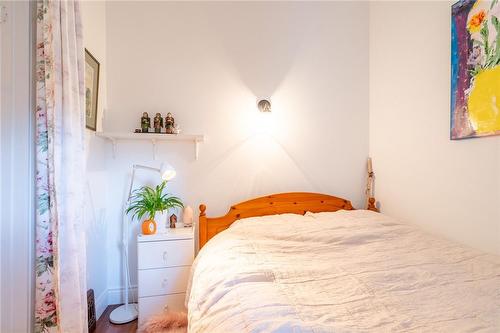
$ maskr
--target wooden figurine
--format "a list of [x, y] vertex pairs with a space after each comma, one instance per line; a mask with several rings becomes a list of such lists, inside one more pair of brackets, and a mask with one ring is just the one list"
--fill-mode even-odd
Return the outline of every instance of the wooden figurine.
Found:
[[174, 134], [175, 126], [174, 128], [175, 122], [174, 124], [174, 119], [171, 113], [169, 112], [166, 117], [165, 120], [165, 125], [166, 133], [169, 134]]
[[150, 121], [150, 117], [149, 117], [147, 112], [144, 112], [141, 118], [141, 125], [142, 133], [148, 133], [151, 126]]
[[161, 129], [163, 128], [163, 119], [160, 113], [156, 113], [155, 117], [154, 118], [154, 127], [155, 133], [161, 133]]
[[371, 158], [368, 158], [367, 163], [367, 170], [368, 176], [367, 175], [366, 193], [366, 208], [367, 210], [371, 210], [376, 212], [380, 212], [376, 206], [376, 201], [374, 197], [373, 196], [373, 189], [374, 175]]
[[177, 217], [175, 214], [172, 214], [170, 217], [170, 228], [174, 228], [176, 227]]

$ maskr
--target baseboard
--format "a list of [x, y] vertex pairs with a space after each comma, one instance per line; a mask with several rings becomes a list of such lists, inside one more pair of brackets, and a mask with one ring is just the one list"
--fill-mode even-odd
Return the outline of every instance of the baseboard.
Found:
[[104, 290], [95, 300], [96, 312], [96, 319], [98, 320], [101, 316], [103, 312], [104, 312], [108, 305], [108, 290]]
[[[123, 304], [125, 300], [124, 299], [124, 288], [111, 288], [105, 290], [97, 297], [95, 301], [96, 309], [96, 319], [98, 320], [104, 312], [109, 305], [118, 304]], [[129, 303], [137, 302], [137, 286], [132, 286], [129, 291]]]
[[[109, 288], [107, 292], [107, 296], [108, 305], [116, 304], [120, 304], [124, 303], [124, 288]], [[137, 299], [138, 294], [137, 290], [137, 286], [132, 286], [129, 290], [129, 301], [130, 303], [137, 302], [138, 297]]]

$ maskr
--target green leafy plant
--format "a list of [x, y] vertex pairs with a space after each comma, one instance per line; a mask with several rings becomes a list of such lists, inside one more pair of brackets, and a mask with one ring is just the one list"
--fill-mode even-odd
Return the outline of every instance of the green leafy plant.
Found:
[[126, 210], [126, 214], [132, 212], [132, 218], [134, 219], [140, 220], [145, 216], [149, 219], [154, 219], [155, 214], [159, 211], [163, 212], [176, 207], [183, 208], [183, 203], [179, 198], [165, 193], [163, 193], [167, 183], [168, 182], [164, 181], [154, 188], [148, 186], [144, 186], [134, 191], [132, 196], [130, 205]]

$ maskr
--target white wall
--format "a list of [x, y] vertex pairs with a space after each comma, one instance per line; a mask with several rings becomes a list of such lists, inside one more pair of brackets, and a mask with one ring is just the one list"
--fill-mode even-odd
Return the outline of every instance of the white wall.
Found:
[[[351, 199], [356, 207], [360, 207], [363, 200], [365, 161], [368, 151], [368, 5], [361, 2], [309, 3], [200, 3], [142, 2], [108, 2], [106, 8], [107, 38], [108, 109], [103, 125], [106, 131], [131, 131], [138, 126], [141, 113], [172, 112], [185, 133], [205, 134], [208, 140], [201, 146], [199, 161], [194, 161], [193, 148], [189, 143], [160, 144], [158, 159], [167, 159], [178, 171], [176, 179], [169, 184], [171, 192], [181, 197], [197, 211], [198, 203], [207, 203], [209, 215], [224, 214], [232, 203], [273, 192], [308, 191], [328, 193]], [[152, 147], [144, 142], [118, 143], [115, 160], [108, 149], [108, 249], [108, 286], [111, 291], [122, 287], [120, 249], [122, 204], [132, 163], [160, 164], [152, 159]], [[272, 120], [258, 113], [255, 104], [258, 97], [271, 97], [273, 106]], [[135, 284], [135, 246], [131, 245], [132, 283]], [[142, 172], [140, 182], [155, 182], [154, 176]]]
[[[87, 129], [85, 134], [86, 140], [87, 164], [86, 206], [87, 244], [87, 287], [94, 289], [96, 301], [96, 311], [98, 317], [108, 304], [107, 279], [107, 225], [106, 221], [107, 193], [107, 185], [108, 172], [106, 163], [108, 150], [106, 149], [109, 144], [103, 139], [95, 136], [95, 132]], [[100, 120], [105, 108], [107, 96], [106, 91], [106, 6], [104, 1], [80, 1], [81, 8], [84, 38], [84, 46], [100, 63], [100, 80], [98, 100], [98, 131], [102, 124]]]
[[381, 202], [384, 213], [418, 224], [427, 229], [486, 251], [500, 253], [500, 137], [494, 137], [456, 141], [449, 141], [450, 111], [450, 13], [451, 3], [438, 1], [432, 2], [405, 2], [375, 2], [370, 4], [370, 153], [373, 158], [376, 177], [376, 197]]
[[[351, 199], [356, 207], [361, 207], [364, 182], [364, 164], [369, 142], [376, 173], [376, 197], [381, 201], [383, 212], [483, 250], [500, 253], [500, 142], [498, 137], [449, 142], [449, 74], [450, 2], [307, 3], [244, 3], [86, 2], [82, 4], [86, 47], [101, 61], [100, 112], [107, 108], [103, 127], [107, 131], [131, 131], [138, 126], [141, 113], [172, 112], [185, 133], [206, 134], [207, 140], [201, 147], [199, 161], [194, 161], [193, 146], [187, 143], [159, 144], [158, 160], [166, 159], [177, 168], [178, 177], [169, 184], [170, 190], [196, 209], [199, 203], [207, 203], [209, 215], [224, 214], [231, 203], [271, 192], [302, 190], [330, 193]], [[87, 131], [89, 191], [88, 284], [96, 290], [98, 305], [118, 302], [123, 288], [120, 244], [122, 228], [121, 212], [132, 163], [159, 165], [159, 161], [152, 161], [152, 147], [144, 142], [119, 143], [114, 158], [110, 144]], [[273, 105], [272, 117], [259, 114], [254, 106], [258, 97], [271, 97]], [[140, 171], [137, 184], [158, 182], [154, 175]], [[131, 237], [132, 284], [136, 283], [134, 237]]]

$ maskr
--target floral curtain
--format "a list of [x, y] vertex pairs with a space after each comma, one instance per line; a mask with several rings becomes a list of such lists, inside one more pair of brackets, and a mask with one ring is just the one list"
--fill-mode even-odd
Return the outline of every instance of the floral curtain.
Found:
[[86, 282], [85, 277], [85, 237], [83, 225], [83, 202], [85, 168], [84, 151], [84, 51], [82, 43], [82, 30], [80, 16], [79, 3], [75, 1], [44, 0], [37, 2], [36, 71], [36, 255], [35, 332], [66, 332], [70, 333], [87, 332]]

